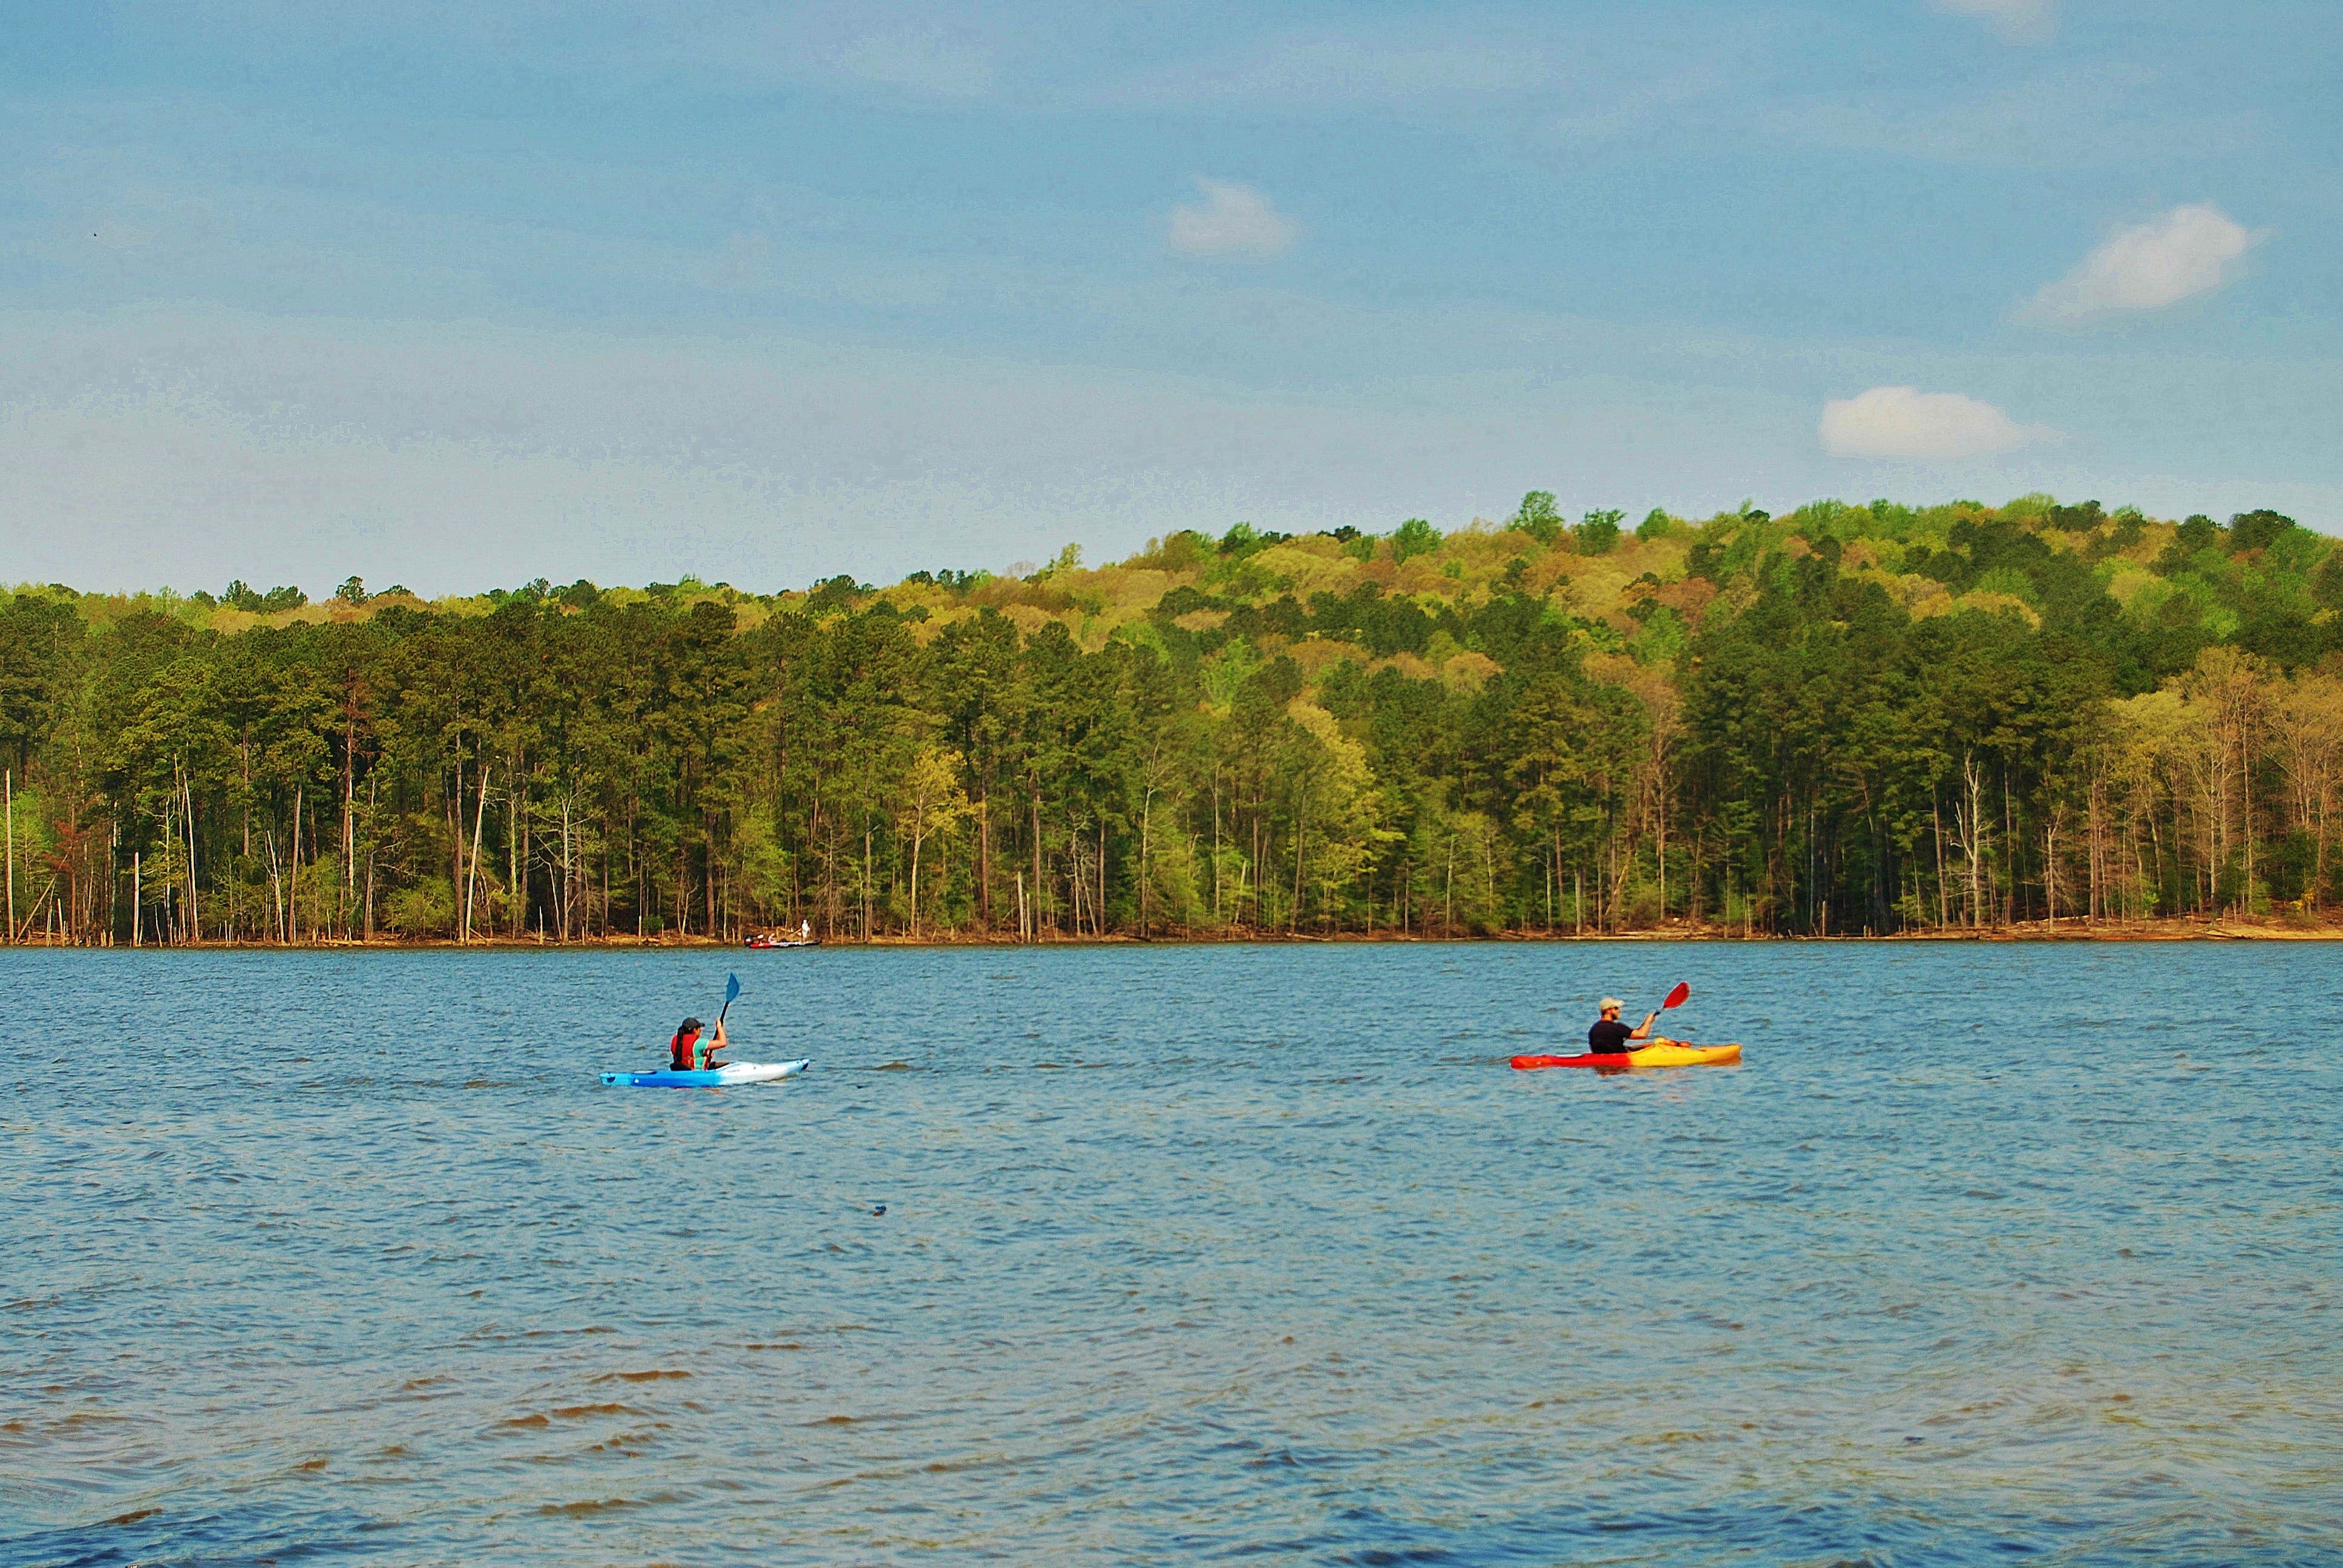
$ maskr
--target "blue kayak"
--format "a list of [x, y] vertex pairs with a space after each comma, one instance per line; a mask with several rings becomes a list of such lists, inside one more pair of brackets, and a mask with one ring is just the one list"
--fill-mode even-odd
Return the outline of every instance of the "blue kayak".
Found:
[[640, 1072], [603, 1072], [599, 1081], [606, 1086], [660, 1088], [698, 1087], [723, 1087], [771, 1081], [800, 1074], [810, 1065], [809, 1058], [782, 1063], [766, 1064], [734, 1062], [712, 1070], [666, 1070]]

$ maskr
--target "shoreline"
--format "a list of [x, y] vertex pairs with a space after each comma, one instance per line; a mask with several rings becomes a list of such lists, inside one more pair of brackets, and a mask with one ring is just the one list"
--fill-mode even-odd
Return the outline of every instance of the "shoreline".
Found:
[[[1027, 941], [1004, 935], [944, 932], [914, 937], [899, 933], [820, 940], [815, 947], [913, 949], [1023, 949], [1172, 946], [1269, 947], [1319, 945], [1464, 946], [1670, 942], [1779, 944], [2171, 942], [2248, 940], [2343, 941], [2343, 924], [2227, 916], [2210, 920], [2182, 918], [2132, 922], [2034, 921], [1994, 928], [1916, 930], [1887, 934], [1814, 935], [1741, 932], [1715, 926], [1676, 926], [1618, 932], [1516, 932], [1436, 938], [1409, 934], [1242, 932], [1049, 937]], [[268, 940], [150, 944], [133, 950], [125, 944], [22, 942], [0, 945], [0, 950], [297, 951], [725, 950], [745, 955], [809, 949], [750, 950], [739, 940], [716, 937], [613, 935], [559, 940], [502, 937], [465, 942], [445, 938], [332, 939], [288, 943]]]

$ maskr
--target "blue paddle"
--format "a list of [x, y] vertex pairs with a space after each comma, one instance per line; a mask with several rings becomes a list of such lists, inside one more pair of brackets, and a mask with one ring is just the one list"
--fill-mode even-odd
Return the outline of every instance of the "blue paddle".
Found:
[[741, 988], [736, 973], [728, 973], [728, 979], [723, 1007], [719, 1011], [719, 1022], [720, 1026], [730, 1003], [739, 996]]

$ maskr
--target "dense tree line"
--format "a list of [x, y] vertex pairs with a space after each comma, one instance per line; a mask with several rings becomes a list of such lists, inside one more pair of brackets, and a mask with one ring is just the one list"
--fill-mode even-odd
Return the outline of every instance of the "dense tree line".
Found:
[[807, 592], [759, 596], [695, 582], [605, 591], [585, 582], [432, 603], [350, 582], [319, 606], [292, 589], [123, 598], [31, 588], [0, 598], [0, 758], [6, 770], [10, 940], [137, 942], [719, 936], [807, 920], [828, 937], [1613, 932], [1674, 922], [1760, 933], [1850, 933], [2320, 908], [2338, 892], [2333, 819], [2343, 748], [2343, 551], [2273, 512], [2172, 524], [2033, 496], [2002, 508], [1815, 505], [1778, 519], [1747, 508], [1700, 523], [1592, 511], [1573, 527], [1538, 493], [1512, 519], [1445, 535], [1417, 519], [1387, 533], [1173, 535], [1122, 564], [1084, 571], [1076, 552], [1011, 575], [923, 572], [883, 591], [839, 578]]

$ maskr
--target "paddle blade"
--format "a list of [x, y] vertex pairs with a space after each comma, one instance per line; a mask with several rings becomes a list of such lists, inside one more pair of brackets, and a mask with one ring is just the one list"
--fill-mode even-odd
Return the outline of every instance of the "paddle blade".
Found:
[[1680, 982], [1669, 991], [1662, 1005], [1662, 1010], [1672, 1009], [1681, 1005], [1689, 999], [1690, 991], [1688, 982]]
[[725, 995], [725, 1000], [727, 1004], [739, 997], [741, 988], [736, 973], [728, 973], [728, 980]]

